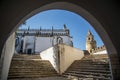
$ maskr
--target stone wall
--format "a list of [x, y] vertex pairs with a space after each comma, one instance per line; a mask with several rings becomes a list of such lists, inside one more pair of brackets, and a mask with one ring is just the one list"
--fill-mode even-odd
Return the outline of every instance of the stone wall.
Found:
[[64, 71], [66, 71], [71, 64], [76, 60], [81, 60], [84, 56], [84, 52], [82, 50], [69, 46], [65, 44], [61, 44], [57, 45], [59, 46], [59, 55], [60, 59], [59, 57], [60, 61], [60, 74], [64, 73]]
[[2, 68], [1, 73], [1, 79], [0, 80], [7, 80], [7, 78], [8, 74], [11, 61], [12, 57], [14, 53], [15, 48], [14, 50], [15, 44], [15, 33], [14, 33], [10, 36], [9, 37], [4, 45], [4, 47], [2, 52], [1, 61], [0, 59], [1, 63], [1, 70]]
[[103, 45], [101, 46], [90, 50], [90, 53], [94, 53], [106, 50], [106, 47]]
[[57, 45], [54, 46], [49, 48], [45, 50], [40, 53], [40, 56], [42, 60], [49, 60], [52, 65], [57, 72], [59, 73], [59, 69], [58, 56], [58, 49]]
[[66, 71], [69, 66], [76, 60], [80, 60], [81, 59], [84, 57], [84, 52], [83, 51], [70, 46], [65, 44], [59, 44], [54, 46], [50, 48], [49, 48], [46, 50], [40, 53], [40, 56], [42, 60], [49, 60], [56, 71], [60, 74], [61, 74], [65, 71]]

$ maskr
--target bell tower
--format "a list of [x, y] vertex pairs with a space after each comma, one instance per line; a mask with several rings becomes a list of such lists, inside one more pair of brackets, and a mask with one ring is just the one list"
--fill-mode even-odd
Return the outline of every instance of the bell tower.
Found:
[[97, 47], [96, 44], [96, 40], [95, 42], [94, 37], [90, 31], [89, 29], [86, 39], [86, 51], [87, 49], [90, 54], [91, 52], [91, 50], [96, 48]]

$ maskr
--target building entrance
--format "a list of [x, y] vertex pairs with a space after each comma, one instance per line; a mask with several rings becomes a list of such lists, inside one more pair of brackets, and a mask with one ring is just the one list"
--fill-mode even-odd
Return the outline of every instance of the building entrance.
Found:
[[27, 54], [32, 54], [32, 49], [28, 49], [27, 52]]

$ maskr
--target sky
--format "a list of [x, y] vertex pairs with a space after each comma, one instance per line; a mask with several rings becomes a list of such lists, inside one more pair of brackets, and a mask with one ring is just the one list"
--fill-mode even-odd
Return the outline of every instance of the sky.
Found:
[[86, 44], [86, 37], [89, 29], [94, 36], [95, 41], [96, 39], [97, 45], [98, 46], [104, 45], [103, 44], [103, 43], [101, 39], [97, 33], [92, 26], [92, 25], [89, 24], [89, 22], [87, 22], [84, 18], [77, 14], [69, 11], [63, 10], [59, 10], [55, 9], [57, 10], [53, 9], [55, 10], [49, 10], [38, 13], [26, 20], [26, 24], [24, 25], [22, 25], [18, 28], [23, 29], [25, 29], [29, 27], [31, 28], [29, 29], [40, 29], [40, 27], [43, 29], [52, 29], [52, 27], [55, 29], [63, 29], [63, 25], [66, 24], [67, 27], [70, 31], [70, 36], [74, 37], [73, 38], [73, 46], [76, 48], [83, 50], [87, 49], [85, 48]]

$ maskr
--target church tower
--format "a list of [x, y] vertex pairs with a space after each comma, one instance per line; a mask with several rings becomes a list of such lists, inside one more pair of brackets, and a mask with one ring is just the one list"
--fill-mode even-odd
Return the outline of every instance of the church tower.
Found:
[[94, 37], [90, 31], [89, 29], [88, 34], [86, 38], [86, 51], [87, 49], [90, 54], [91, 52], [91, 50], [96, 48], [97, 47], [96, 44], [96, 40], [95, 42]]

